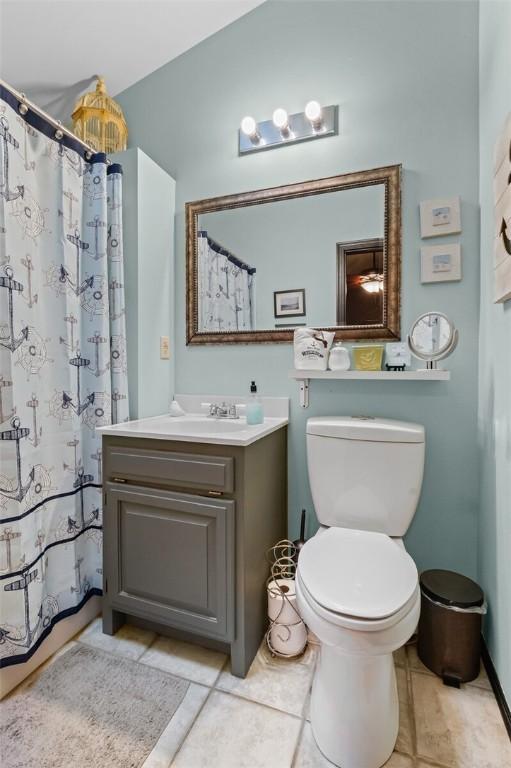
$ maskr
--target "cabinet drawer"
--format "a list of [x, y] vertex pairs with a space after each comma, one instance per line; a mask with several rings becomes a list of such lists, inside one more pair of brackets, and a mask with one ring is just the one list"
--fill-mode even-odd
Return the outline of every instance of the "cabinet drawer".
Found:
[[133, 613], [182, 629], [191, 630], [224, 640], [231, 640], [234, 633], [234, 502], [141, 487], [134, 488], [108, 483], [105, 524], [105, 564], [108, 577], [108, 593], [113, 606], [119, 610]]
[[200, 490], [213, 490], [230, 494], [234, 488], [234, 461], [232, 457], [212, 456], [189, 453], [183, 453], [124, 447], [110, 447], [108, 455], [111, 479], [116, 478], [131, 479], [141, 482], [158, 482], [185, 488], [194, 488]]

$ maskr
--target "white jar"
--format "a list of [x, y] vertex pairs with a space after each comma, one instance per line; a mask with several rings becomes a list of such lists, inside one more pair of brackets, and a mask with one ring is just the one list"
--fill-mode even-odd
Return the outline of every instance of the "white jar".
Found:
[[350, 369], [351, 365], [349, 350], [340, 343], [332, 345], [329, 356], [329, 369], [333, 371], [346, 371]]

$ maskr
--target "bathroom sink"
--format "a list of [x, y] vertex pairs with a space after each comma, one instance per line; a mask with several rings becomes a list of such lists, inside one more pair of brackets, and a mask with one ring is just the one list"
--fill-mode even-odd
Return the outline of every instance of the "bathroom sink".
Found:
[[217, 419], [199, 414], [187, 414], [177, 417], [172, 417], [164, 415], [102, 427], [97, 430], [100, 434], [192, 442], [247, 446], [274, 431], [287, 425], [288, 421], [287, 417], [266, 417], [263, 423], [258, 425], [248, 425], [244, 416], [237, 419]]
[[225, 420], [196, 416], [184, 416], [162, 419], [158, 423], [158, 428], [172, 433], [205, 435], [206, 434], [224, 434], [249, 430], [255, 427], [248, 426], [245, 419], [231, 420], [225, 419]]

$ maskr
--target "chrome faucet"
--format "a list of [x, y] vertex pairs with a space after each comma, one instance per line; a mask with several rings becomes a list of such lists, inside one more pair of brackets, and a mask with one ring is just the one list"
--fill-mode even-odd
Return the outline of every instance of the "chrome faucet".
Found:
[[219, 405], [215, 404], [210, 404], [209, 413], [209, 417], [213, 418], [222, 419], [238, 419], [239, 417], [237, 410], [236, 404], [232, 403], [228, 404], [224, 402]]

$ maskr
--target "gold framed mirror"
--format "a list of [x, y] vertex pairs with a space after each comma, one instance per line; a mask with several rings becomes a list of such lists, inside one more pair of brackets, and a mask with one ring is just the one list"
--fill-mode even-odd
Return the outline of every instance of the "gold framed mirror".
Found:
[[265, 343], [292, 342], [295, 327], [304, 325], [335, 331], [335, 339], [400, 339], [401, 223], [401, 165], [394, 165], [315, 180], [186, 203], [187, 313], [187, 344]]

